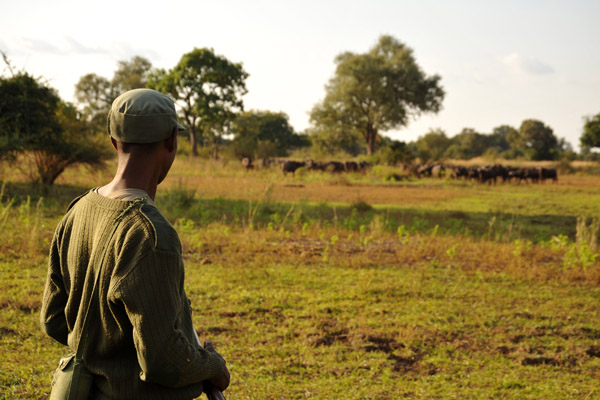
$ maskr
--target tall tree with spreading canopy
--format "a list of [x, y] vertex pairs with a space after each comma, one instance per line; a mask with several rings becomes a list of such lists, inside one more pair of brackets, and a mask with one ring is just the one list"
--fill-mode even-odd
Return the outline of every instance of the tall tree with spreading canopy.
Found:
[[37, 180], [46, 185], [52, 185], [59, 176], [69, 167], [76, 165], [85, 165], [91, 168], [102, 168], [106, 160], [113, 155], [106, 143], [106, 135], [93, 131], [90, 123], [82, 119], [81, 115], [73, 104], [61, 101], [58, 105], [55, 117], [60, 127], [59, 135], [56, 141], [47, 141], [46, 145], [33, 147], [29, 153], [32, 157], [35, 167]]
[[95, 167], [100, 166], [110, 155], [108, 148], [101, 145], [99, 136], [89, 132], [89, 124], [81, 119], [81, 115], [73, 105], [63, 102], [53, 88], [25, 72], [20, 71], [9, 77], [0, 76], [0, 157], [22, 155], [25, 160], [31, 160], [33, 165], [31, 174], [32, 178], [48, 185], [52, 184], [67, 167], [77, 164], [84, 164]]
[[169, 94], [179, 107], [181, 114], [189, 128], [190, 141], [193, 157], [198, 155], [197, 147], [200, 135], [208, 142], [213, 145], [213, 156], [217, 157], [219, 143], [223, 135], [229, 132], [231, 125], [237, 113], [243, 111], [243, 102], [242, 98], [247, 92], [245, 81], [248, 76], [241, 63], [233, 63], [223, 56], [215, 54], [212, 49], [204, 48], [200, 49], [196, 48], [192, 51], [183, 55], [178, 64], [172, 69], [168, 71], [162, 69], [155, 71], [149, 76], [147, 87]]
[[368, 154], [372, 154], [380, 133], [405, 126], [413, 119], [425, 112], [439, 112], [445, 94], [438, 75], [427, 76], [416, 62], [411, 49], [391, 36], [380, 36], [378, 43], [365, 54], [346, 52], [337, 56], [335, 60], [337, 65], [335, 74], [326, 86], [326, 98], [314, 107], [311, 113], [311, 121], [317, 125], [323, 125], [328, 129], [355, 130], [364, 137]]
[[128, 61], [118, 61], [116, 70], [111, 80], [105, 77], [92, 73], [87, 74], [81, 77], [75, 87], [75, 97], [79, 105], [83, 106], [83, 110], [84, 118], [89, 121], [96, 130], [104, 131], [106, 124], [106, 119], [109, 110], [114, 99], [124, 92], [130, 90], [145, 87], [147, 78], [152, 66], [149, 60], [140, 56], [134, 56]]
[[592, 148], [600, 148], [600, 113], [599, 113], [592, 117], [586, 117], [582, 135], [580, 138], [580, 142], [582, 149], [588, 150]]
[[554, 134], [552, 129], [539, 120], [531, 119], [523, 121], [519, 129], [519, 134], [523, 144], [525, 153], [530, 160], [555, 160], [559, 149], [559, 140]]
[[129, 90], [141, 88], [145, 88], [147, 81], [147, 77], [152, 68], [151, 62], [145, 58], [140, 56], [134, 56], [128, 61], [120, 61], [117, 63], [118, 67], [113, 76], [111, 83], [112, 87], [117, 91], [118, 95]]

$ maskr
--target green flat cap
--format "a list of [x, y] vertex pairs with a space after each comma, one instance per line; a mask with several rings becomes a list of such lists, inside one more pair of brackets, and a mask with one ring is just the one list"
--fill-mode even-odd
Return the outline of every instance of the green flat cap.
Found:
[[133, 89], [122, 94], [114, 100], [108, 115], [108, 131], [111, 137], [124, 143], [153, 143], [161, 141], [169, 137], [176, 127], [180, 132], [186, 129], [178, 123], [174, 102], [167, 96], [157, 91], [149, 89]]

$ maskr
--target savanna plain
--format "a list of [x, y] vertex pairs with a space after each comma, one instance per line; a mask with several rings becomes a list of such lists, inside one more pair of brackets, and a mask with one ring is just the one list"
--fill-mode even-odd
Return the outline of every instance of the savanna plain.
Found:
[[[156, 203], [180, 233], [186, 266], [186, 287], [200, 339], [210, 338], [228, 361], [233, 380], [225, 395], [232, 399], [600, 399], [600, 260], [597, 243], [600, 220], [600, 177], [582, 170], [560, 175], [557, 183], [501, 183], [490, 185], [447, 179], [409, 179], [397, 174], [392, 167], [376, 166], [364, 173], [336, 174], [298, 170], [295, 176], [284, 176], [279, 168], [244, 171], [237, 162], [199, 160], [179, 156], [167, 180], [159, 186]], [[95, 186], [107, 183], [115, 166], [114, 161], [103, 171], [69, 170], [50, 188], [27, 184], [22, 171], [9, 164], [2, 167], [3, 184], [0, 199], [0, 297], [0, 399], [47, 398], [53, 371], [65, 349], [40, 332], [38, 317], [46, 271], [48, 248], [53, 230], [72, 198]]]

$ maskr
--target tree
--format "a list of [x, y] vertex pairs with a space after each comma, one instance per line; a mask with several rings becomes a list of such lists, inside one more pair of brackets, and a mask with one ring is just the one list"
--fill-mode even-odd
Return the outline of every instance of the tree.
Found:
[[52, 184], [67, 167], [76, 164], [85, 164], [93, 166], [101, 165], [110, 154], [99, 142], [99, 137], [90, 134], [87, 123], [81, 117], [73, 105], [62, 102], [55, 90], [25, 72], [19, 72], [10, 77], [0, 77], [0, 156], [24, 154], [32, 158], [35, 168], [34, 177], [44, 184]]
[[223, 135], [228, 132], [235, 117], [236, 113], [243, 111], [243, 105], [242, 96], [247, 93], [245, 82], [249, 74], [242, 68], [241, 63], [233, 63], [223, 56], [215, 54], [213, 50], [205, 48], [195, 50], [183, 55], [178, 64], [172, 69], [168, 71], [161, 69], [149, 75], [147, 87], [169, 94], [180, 108], [183, 117], [189, 128], [189, 133], [193, 156], [197, 156], [198, 135], [200, 135], [214, 146], [213, 156], [217, 156], [219, 142]]
[[56, 111], [56, 119], [60, 127], [60, 134], [56, 142], [50, 142], [43, 146], [36, 146], [30, 150], [35, 164], [38, 179], [42, 184], [51, 185], [64, 172], [67, 167], [78, 164], [82, 164], [95, 168], [103, 166], [105, 161], [112, 155], [107, 146], [103, 145], [102, 141], [106, 141], [106, 136], [101, 134], [90, 131], [90, 125], [81, 116], [74, 105], [64, 102], [60, 102]]
[[439, 129], [431, 129], [428, 133], [423, 136], [418, 138], [415, 144], [417, 149], [417, 153], [423, 162], [435, 161], [441, 159], [451, 143], [451, 141], [443, 130]]
[[392, 37], [384, 35], [380, 37], [378, 43], [364, 55], [347, 52], [338, 55], [335, 60], [337, 65], [335, 75], [326, 86], [326, 98], [314, 107], [311, 113], [311, 121], [316, 125], [335, 126], [344, 131], [357, 131], [363, 136], [368, 153], [372, 155], [379, 133], [406, 126], [411, 119], [425, 112], [438, 112], [441, 108], [441, 103], [444, 97], [444, 91], [439, 83], [440, 79], [438, 75], [426, 76], [414, 59], [412, 50]]
[[415, 157], [415, 155], [410, 147], [404, 142], [387, 138], [382, 138], [382, 144], [374, 154], [373, 158], [376, 163], [382, 163], [390, 165], [396, 165], [399, 163], [411, 162]]
[[60, 133], [60, 126], [56, 120], [55, 115], [60, 99], [56, 91], [25, 72], [19, 72], [9, 77], [0, 77], [0, 158], [2, 158], [36, 148], [43, 147], [57, 139]]
[[356, 156], [364, 151], [364, 141], [360, 133], [353, 130], [344, 130], [333, 127], [328, 127], [324, 125], [321, 125], [308, 129], [308, 137], [311, 144], [311, 148], [318, 157], [318, 158], [335, 155], [341, 153], [345, 153], [352, 156]]
[[83, 114], [87, 120], [99, 129], [106, 129], [106, 119], [112, 103], [118, 95], [111, 83], [107, 78], [98, 75], [94, 73], [90, 73], [81, 77], [75, 87], [75, 97], [78, 103], [83, 106]]
[[502, 125], [494, 128], [490, 136], [488, 146], [494, 148], [500, 153], [504, 152], [510, 149], [510, 144], [508, 140], [509, 135], [513, 132], [518, 133], [514, 128], [508, 125]]
[[93, 73], [87, 74], [81, 77], [75, 87], [75, 97], [77, 101], [83, 108], [84, 118], [89, 121], [96, 130], [103, 131], [106, 129], [106, 119], [111, 106], [114, 99], [124, 92], [133, 89], [145, 87], [148, 74], [152, 67], [150, 61], [140, 56], [135, 56], [129, 61], [118, 61], [118, 66], [111, 80]]
[[250, 111], [239, 114], [233, 123], [232, 130], [234, 137], [232, 145], [236, 156], [241, 157], [261, 158], [277, 156], [287, 156], [291, 149], [309, 145], [306, 137], [296, 134], [293, 128], [289, 123], [289, 119], [287, 115], [281, 112], [277, 113], [266, 111]]
[[113, 76], [111, 83], [112, 86], [117, 93], [120, 94], [126, 91], [146, 87], [147, 78], [152, 68], [151, 62], [145, 58], [140, 56], [134, 56], [130, 61], [118, 61], [118, 67]]
[[600, 147], [600, 113], [599, 113], [592, 117], [586, 117], [582, 135], [580, 138], [580, 142], [582, 149], [588, 150], [595, 147]]
[[487, 150], [489, 142], [489, 136], [480, 133], [471, 128], [463, 128], [461, 132], [452, 138], [450, 139], [451, 143], [445, 152], [446, 157], [457, 159], [469, 159], [480, 156]]
[[519, 130], [519, 134], [523, 144], [526, 156], [531, 160], [552, 160], [556, 159], [558, 147], [558, 139], [554, 134], [552, 129], [539, 120], [529, 119], [523, 121]]

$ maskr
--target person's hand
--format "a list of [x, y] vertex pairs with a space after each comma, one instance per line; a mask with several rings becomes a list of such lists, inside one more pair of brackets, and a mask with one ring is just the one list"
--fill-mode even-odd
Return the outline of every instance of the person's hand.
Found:
[[224, 368], [224, 372], [220, 375], [214, 378], [210, 379], [210, 382], [213, 387], [222, 391], [223, 391], [229, 386], [230, 382], [230, 374], [227, 368], [226, 363], [224, 359], [220, 354], [216, 352], [212, 343], [210, 340], [206, 340], [204, 344], [204, 348], [208, 351], [214, 353], [219, 356], [223, 363]]

